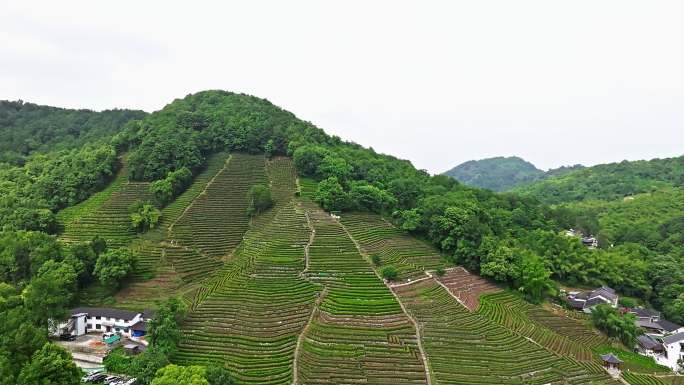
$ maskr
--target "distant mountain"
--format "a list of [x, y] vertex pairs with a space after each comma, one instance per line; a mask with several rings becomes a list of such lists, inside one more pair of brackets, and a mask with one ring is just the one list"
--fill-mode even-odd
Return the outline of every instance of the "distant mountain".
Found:
[[537, 168], [531, 163], [519, 157], [514, 156], [510, 157], [497, 157], [478, 160], [472, 160], [461, 164], [444, 173], [444, 175], [450, 176], [467, 185], [499, 191], [504, 191], [520, 185], [529, 183], [544, 178], [545, 172]]
[[548, 204], [556, 204], [570, 202], [577, 202], [589, 199], [610, 200], [621, 199], [627, 196], [659, 190], [664, 188], [679, 187], [684, 186], [684, 155], [676, 158], [630, 161], [598, 165], [568, 172], [548, 171], [549, 177], [531, 184], [517, 187], [513, 191], [526, 195], [531, 195]]

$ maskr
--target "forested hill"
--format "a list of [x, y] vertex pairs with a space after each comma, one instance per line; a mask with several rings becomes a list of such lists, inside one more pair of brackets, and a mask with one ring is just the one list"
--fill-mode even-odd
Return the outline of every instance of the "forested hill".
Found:
[[525, 195], [533, 196], [545, 203], [552, 204], [567, 202], [576, 202], [591, 199], [609, 200], [620, 199], [634, 194], [645, 193], [668, 187], [680, 187], [684, 185], [684, 156], [673, 158], [633, 161], [624, 161], [617, 163], [603, 164], [559, 175], [531, 184], [516, 188], [515, 192]]
[[0, 162], [5, 162], [22, 165], [28, 155], [37, 152], [45, 152], [76, 148], [103, 138], [111, 136], [120, 131], [124, 124], [133, 119], [140, 119], [146, 115], [144, 111], [118, 109], [99, 112], [82, 109], [78, 110], [53, 107], [34, 104], [21, 101], [0, 101]]
[[537, 168], [531, 163], [517, 156], [511, 157], [497, 157], [468, 161], [457, 166], [448, 171], [444, 172], [444, 175], [450, 176], [467, 185], [475, 187], [484, 188], [500, 192], [504, 191], [550, 177], [563, 174], [583, 167], [578, 165], [553, 169], [546, 172]]
[[[556, 354], [577, 354], [591, 360], [589, 347], [575, 349], [565, 337], [547, 341], [562, 353], [541, 354], [496, 314], [504, 309], [494, 303], [472, 315], [433, 279], [460, 272], [478, 274], [513, 290], [504, 300], [518, 310], [557, 295], [559, 282], [574, 286], [608, 286], [659, 308], [670, 321], [684, 322], [684, 254], [681, 247], [681, 218], [675, 218], [661, 229], [667, 236], [655, 247], [647, 242], [620, 239], [615, 246], [590, 250], [562, 231], [582, 213], [541, 203], [535, 194], [501, 193], [465, 185], [446, 175], [430, 175], [405, 161], [338, 138], [261, 98], [212, 89], [175, 100], [161, 110], [117, 125], [92, 126], [93, 137], [62, 142], [62, 136], [35, 139], [38, 144], [19, 156], [26, 162], [0, 163], [0, 320], [0, 370], [7, 383], [39, 383], [27, 379], [41, 368], [43, 356], [54, 357], [55, 345], [48, 341], [49, 319], [65, 319], [69, 309], [88, 300], [92, 306], [110, 305], [121, 297], [107, 297], [102, 290], [124, 289], [136, 308], [170, 296], [183, 300], [161, 306], [162, 310], [185, 304], [192, 308], [183, 333], [172, 328], [183, 316], [156, 317], [150, 324], [150, 348], [130, 361], [139, 384], [146, 385], [169, 360], [188, 364], [225, 363], [232, 375], [243, 376], [247, 383], [298, 383], [297, 374], [307, 382], [329, 382], [331, 370], [350, 370], [338, 382], [357, 377], [362, 364], [365, 383], [390, 374], [409, 383], [432, 371], [422, 362], [436, 362], [434, 374], [454, 383], [519, 383], [532, 373], [540, 373], [533, 383], [570, 381], [586, 385], [594, 378], [582, 367], [556, 359]], [[668, 165], [625, 174], [670, 186], [681, 182], [681, 160], [668, 160]], [[398, 296], [436, 328], [424, 334], [415, 330], [397, 301]], [[498, 351], [520, 352], [499, 356], [463, 350], [469, 340], [488, 340]], [[425, 286], [403, 287], [393, 294], [385, 283], [418, 275]], [[426, 342], [427, 359], [403, 343], [400, 335]], [[391, 370], [374, 371], [377, 355], [392, 358]], [[15, 127], [42, 127], [28, 118]], [[372, 320], [372, 328], [354, 328], [354, 323]], [[662, 206], [663, 211], [679, 210], [681, 205]], [[350, 356], [349, 344], [363, 347]], [[395, 370], [402, 368], [419, 373], [419, 377]], [[516, 324], [527, 319], [512, 311]], [[577, 171], [555, 179], [576, 178]], [[443, 268], [458, 265], [470, 271]], [[502, 369], [490, 378], [490, 368]], [[129, 359], [104, 364], [126, 364]], [[600, 188], [586, 193], [600, 195]]]
[[538, 180], [544, 176], [544, 172], [538, 169], [531, 163], [519, 157], [513, 156], [511, 157], [496, 157], [478, 160], [472, 160], [461, 164], [444, 173], [444, 175], [450, 176], [461, 182], [471, 186], [485, 188], [497, 191], [504, 191], [516, 186]]

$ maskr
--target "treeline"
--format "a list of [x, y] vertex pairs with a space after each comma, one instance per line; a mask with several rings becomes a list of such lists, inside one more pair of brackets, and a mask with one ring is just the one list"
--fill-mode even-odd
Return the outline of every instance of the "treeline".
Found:
[[0, 101], [0, 163], [4, 162], [21, 166], [26, 160], [28, 156], [36, 152], [45, 153], [82, 147], [95, 141], [105, 139], [117, 133], [128, 121], [140, 119], [146, 115], [143, 111], [125, 110], [116, 109], [99, 112], [88, 110], [77, 110], [38, 105], [21, 101]]
[[164, 179], [171, 172], [186, 168], [194, 173], [204, 165], [207, 155], [216, 151], [236, 151], [271, 155], [288, 153], [288, 147], [294, 143], [324, 140], [328, 137], [319, 129], [308, 123], [299, 120], [292, 114], [277, 107], [266, 100], [251, 96], [221, 91], [205, 91], [176, 100], [165, 108], [127, 126], [125, 130], [115, 137], [115, 144], [131, 149], [129, 158], [131, 179], [149, 181]]
[[498, 192], [508, 191], [516, 187], [529, 184], [538, 181], [555, 176], [559, 176], [572, 171], [584, 168], [582, 165], [566, 166], [549, 170], [545, 172], [537, 168], [531, 163], [519, 157], [514, 156], [512, 157], [497, 157], [467, 161], [442, 174], [450, 176], [463, 183], [469, 186], [489, 189]]
[[614, 200], [641, 193], [645, 193], [668, 187], [677, 187], [684, 186], [684, 156], [674, 158], [656, 159], [648, 161], [624, 161], [617, 163], [599, 165], [570, 172], [515, 189], [514, 191], [526, 195], [533, 196], [545, 203], [556, 204], [596, 199], [605, 200]]
[[76, 367], [70, 355], [60, 347], [49, 342], [49, 335], [55, 328], [55, 323], [67, 318], [69, 309], [77, 298], [81, 289], [96, 280], [115, 285], [133, 270], [134, 259], [121, 250], [109, 250], [102, 238], [96, 238], [91, 242], [65, 246], [58, 242], [55, 237], [42, 232], [16, 231], [0, 233], [0, 320], [0, 384], [16, 384], [29, 385], [47, 383], [70, 384], [80, 382], [81, 370]]
[[111, 145], [105, 144], [95, 147], [86, 146], [82, 148], [32, 156], [23, 167], [0, 163], [0, 230], [35, 230], [51, 233], [58, 231], [54, 213], [63, 208], [74, 205], [100, 190], [110, 181], [119, 166], [116, 151]]
[[684, 324], [684, 188], [667, 188], [650, 193], [640, 194], [629, 198], [610, 201], [596, 200], [566, 204], [559, 207], [557, 211], [562, 212], [566, 227], [576, 228], [587, 234], [594, 234], [599, 240], [600, 250], [593, 252], [601, 256], [611, 256], [620, 250], [630, 249], [629, 258], [642, 267], [633, 269], [626, 279], [636, 282], [641, 282], [642, 290], [626, 292], [648, 301], [653, 305], [664, 311], [665, 316], [672, 321]]

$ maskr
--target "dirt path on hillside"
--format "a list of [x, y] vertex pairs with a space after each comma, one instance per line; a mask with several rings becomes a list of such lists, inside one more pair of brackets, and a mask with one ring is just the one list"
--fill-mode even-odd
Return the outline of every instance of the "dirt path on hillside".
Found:
[[[433, 385], [430, 367], [423, 347], [422, 338], [421, 327], [417, 321], [413, 318], [405, 307], [398, 295], [393, 291], [391, 285], [385, 281], [370, 261], [370, 259], [368, 255], [362, 251], [360, 244], [354, 238], [348, 230], [341, 222], [337, 221], [352, 242], [353, 242], [359, 253], [370, 265], [372, 270], [378, 278], [384, 282], [386, 286], [398, 302], [403, 312], [407, 318], [413, 325], [416, 331], [416, 337], [420, 355], [423, 362], [426, 377], [427, 385]], [[419, 282], [417, 280], [413, 282]]]
[[207, 183], [202, 191], [193, 199], [191, 203], [187, 205], [187, 206], [174, 222], [167, 228], [167, 239], [171, 240], [171, 234], [174, 226], [186, 215], [190, 208], [194, 206], [195, 202], [203, 195], [206, 194], [208, 187], [213, 184], [215, 180], [221, 173], [225, 171], [228, 165], [232, 158], [232, 153], [226, 160], [223, 166]]
[[307, 332], [315, 317], [318, 313], [318, 309], [320, 305], [323, 301], [328, 292], [328, 288], [326, 286], [320, 293], [313, 306], [312, 311], [308, 320], [305, 326], [302, 330], [298, 337], [297, 342], [294, 353], [293, 366], [293, 385], [299, 385], [298, 361], [298, 357], [300, 353], [301, 347], [305, 338]]

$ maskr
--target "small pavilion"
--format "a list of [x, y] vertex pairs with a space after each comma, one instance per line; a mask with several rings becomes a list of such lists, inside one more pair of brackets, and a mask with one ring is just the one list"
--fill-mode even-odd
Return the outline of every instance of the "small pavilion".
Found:
[[611, 353], [608, 354], [605, 354], [600, 356], [603, 363], [603, 366], [610, 372], [620, 371], [620, 365], [624, 362], [618, 358], [618, 357]]

